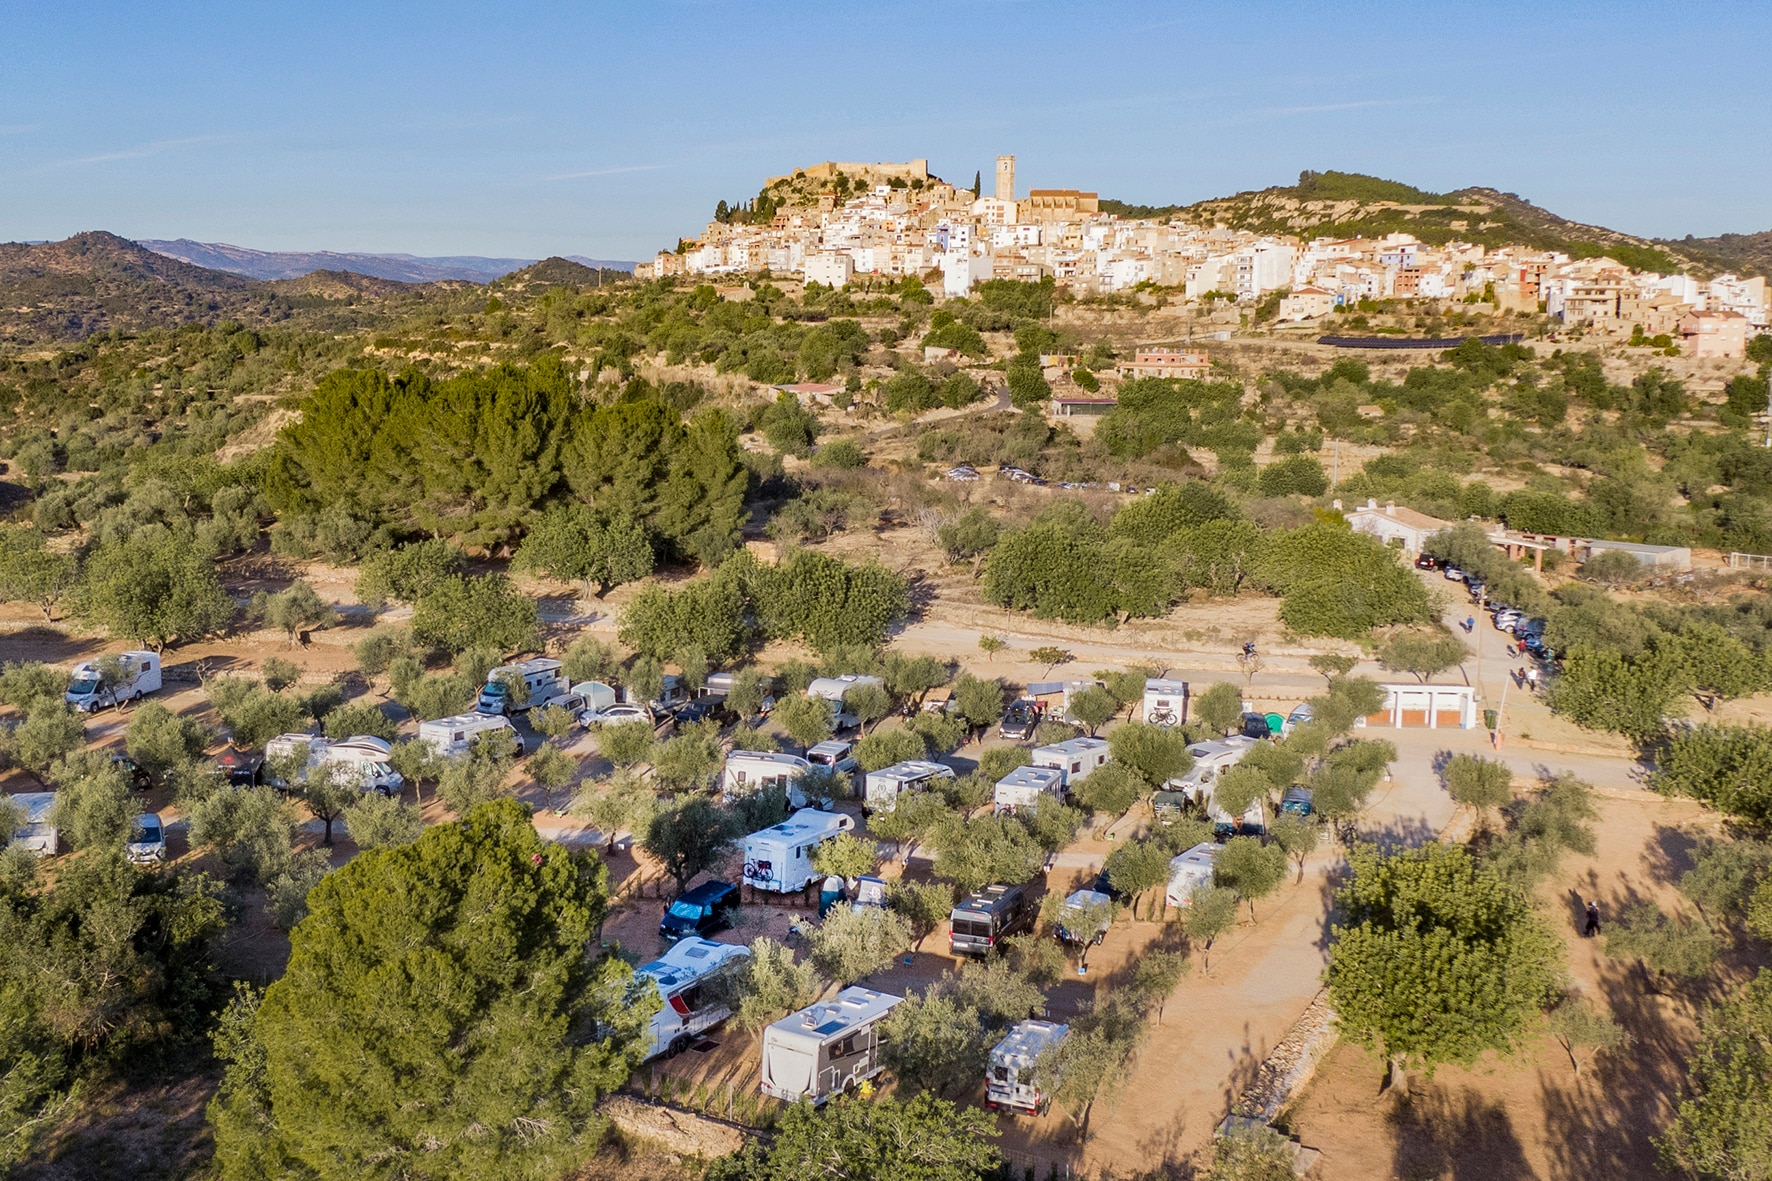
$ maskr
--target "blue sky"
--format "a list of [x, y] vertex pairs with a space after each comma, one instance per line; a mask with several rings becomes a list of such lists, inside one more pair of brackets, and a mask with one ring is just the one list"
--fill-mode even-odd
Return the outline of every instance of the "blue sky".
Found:
[[0, 240], [43, 239], [101, 227], [134, 237], [187, 237], [264, 248], [535, 256], [559, 252], [638, 260], [700, 228], [717, 200], [753, 196], [764, 177], [823, 159], [929, 159], [937, 174], [966, 184], [1000, 152], [1016, 153], [1021, 187], [1079, 187], [1147, 204], [1186, 201], [1293, 180], [1302, 168], [1366, 171], [1432, 189], [1491, 184], [1566, 216], [1653, 236], [1772, 228], [1772, 5], [1742, 2], [1612, 3], [1074, 3], [990, 0], [895, 4], [647, 0], [643, 3], [114, 3], [0, 1]]

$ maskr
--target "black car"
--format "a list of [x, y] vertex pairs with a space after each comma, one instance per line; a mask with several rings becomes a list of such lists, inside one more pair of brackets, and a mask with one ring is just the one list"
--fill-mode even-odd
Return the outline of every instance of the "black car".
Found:
[[1105, 865], [1088, 889], [1107, 896], [1114, 902], [1118, 904], [1124, 904], [1129, 901], [1128, 895], [1123, 891], [1115, 888], [1112, 883], [1107, 869]]
[[741, 900], [737, 885], [721, 881], [709, 881], [683, 894], [666, 909], [659, 927], [659, 937], [672, 941], [690, 936], [705, 936], [729, 926]]
[[111, 763], [119, 768], [134, 788], [144, 790], [152, 787], [152, 779], [147, 769], [141, 766], [127, 755], [112, 754]]
[[1271, 729], [1265, 714], [1254, 711], [1242, 714], [1239, 733], [1248, 738], [1265, 739], [1271, 736]]
[[719, 708], [719, 703], [711, 700], [699, 699], [686, 702], [675, 709], [671, 714], [679, 726], [691, 725], [715, 716]]
[[1415, 563], [1416, 568], [1426, 570], [1433, 570], [1439, 568], [1440, 564], [1440, 560], [1430, 555], [1422, 554], [1415, 559]]

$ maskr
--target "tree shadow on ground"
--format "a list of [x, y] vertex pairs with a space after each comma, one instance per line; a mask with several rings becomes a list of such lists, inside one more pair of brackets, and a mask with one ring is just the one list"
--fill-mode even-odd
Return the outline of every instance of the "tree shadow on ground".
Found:
[[1582, 1181], [1602, 1177], [1643, 1177], [1655, 1175], [1656, 1153], [1651, 1137], [1670, 1119], [1683, 1078], [1694, 1031], [1691, 1021], [1671, 1010], [1671, 999], [1644, 991], [1641, 976], [1626, 963], [1602, 964], [1597, 1000], [1633, 1038], [1629, 1045], [1602, 1055], [1583, 1070], [1578, 1083], [1572, 1069], [1540, 1072], [1540, 1099], [1546, 1122], [1546, 1144], [1553, 1181]]
[[1401, 1178], [1428, 1178], [1449, 1177], [1456, 1181], [1524, 1181], [1537, 1178], [1503, 1105], [1466, 1088], [1456, 1093], [1424, 1082], [1406, 1100], [1397, 1102], [1385, 1117], [1393, 1135], [1393, 1154], [1390, 1175]]
[[1699, 842], [1693, 834], [1673, 826], [1657, 825], [1654, 833], [1645, 845], [1644, 860], [1654, 881], [1672, 886], [1696, 865], [1694, 855]]
[[1437, 839], [1437, 832], [1424, 817], [1397, 817], [1382, 825], [1364, 826], [1357, 829], [1356, 842], [1375, 845], [1383, 851], [1390, 852], [1416, 847]]

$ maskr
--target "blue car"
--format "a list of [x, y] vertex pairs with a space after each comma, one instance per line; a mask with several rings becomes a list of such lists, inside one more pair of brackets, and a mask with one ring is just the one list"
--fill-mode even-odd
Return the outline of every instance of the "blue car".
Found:
[[739, 889], [735, 884], [719, 881], [710, 881], [691, 889], [670, 904], [661, 920], [658, 933], [662, 939], [673, 941], [690, 936], [705, 936], [729, 926], [740, 901]]

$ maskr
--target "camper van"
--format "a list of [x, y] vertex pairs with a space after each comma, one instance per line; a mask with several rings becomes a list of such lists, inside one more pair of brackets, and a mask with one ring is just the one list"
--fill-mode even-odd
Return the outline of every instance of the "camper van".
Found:
[[812, 681], [806, 691], [808, 696], [823, 698], [831, 704], [833, 729], [838, 731], [859, 725], [859, 719], [845, 708], [845, 701], [848, 693], [859, 686], [869, 684], [884, 687], [883, 679], [877, 676], [858, 674], [844, 674], [840, 676], [818, 678]]
[[12, 836], [13, 843], [34, 851], [40, 856], [54, 855], [58, 851], [59, 833], [52, 816], [57, 797], [56, 792], [30, 792], [11, 795], [9, 799], [25, 811], [26, 823]]
[[963, 899], [950, 913], [950, 951], [955, 954], [989, 955], [1000, 939], [1032, 930], [1039, 910], [1022, 885], [996, 884], [987, 886]]
[[986, 1108], [994, 1110], [1004, 1107], [1042, 1116], [1050, 1106], [1050, 1098], [1035, 1085], [1033, 1075], [1039, 1056], [1063, 1040], [1069, 1033], [1068, 1025], [1039, 1020], [1026, 1020], [1016, 1024], [1007, 1036], [991, 1050], [986, 1077]]
[[812, 866], [812, 855], [817, 848], [840, 833], [853, 829], [855, 822], [852, 816], [802, 808], [781, 823], [747, 836], [743, 848], [743, 882], [754, 889], [777, 893], [792, 893], [802, 890], [819, 876]]
[[520, 749], [521, 743], [511, 722], [504, 716], [470, 713], [421, 722], [418, 729], [418, 739], [430, 747], [437, 756], [444, 758], [458, 758], [468, 754], [475, 739], [484, 735], [497, 737], [502, 735], [515, 749]]
[[1186, 681], [1163, 679], [1147, 679], [1143, 696], [1142, 719], [1146, 724], [1168, 726], [1182, 725], [1187, 721], [1189, 698], [1189, 687]]
[[1188, 746], [1188, 752], [1194, 761], [1188, 771], [1167, 783], [1165, 787], [1185, 794], [1191, 801], [1203, 801], [1210, 793], [1212, 785], [1218, 775], [1241, 760], [1257, 744], [1257, 740], [1236, 735], [1227, 738], [1196, 743]]
[[319, 757], [319, 750], [329, 745], [325, 737], [304, 733], [285, 733], [270, 739], [266, 744], [262, 778], [267, 785], [286, 791], [292, 786], [278, 772], [292, 761], [299, 758], [301, 767], [312, 765]]
[[[524, 711], [547, 704], [552, 699], [570, 691], [560, 660], [537, 658], [511, 664], [494, 667], [490, 672], [475, 704], [475, 712], [492, 715], [502, 715]], [[525, 688], [524, 698], [520, 703], [510, 700], [510, 689], [506, 682], [520, 679]]]
[[635, 970], [636, 985], [652, 984], [663, 1003], [651, 1019], [643, 1061], [663, 1054], [673, 1056], [685, 1050], [697, 1036], [728, 1018], [732, 1011], [723, 1000], [723, 990], [706, 987], [713, 978], [736, 967], [751, 955], [747, 947], [692, 937], [683, 939], [657, 960], [642, 965]]
[[806, 808], [808, 801], [797, 781], [811, 768], [808, 759], [782, 752], [733, 750], [728, 754], [721, 780], [722, 797], [726, 802], [779, 783], [786, 788], [790, 805], [796, 808]]
[[927, 788], [934, 780], [955, 778], [954, 770], [942, 764], [923, 760], [911, 760], [866, 773], [864, 806], [867, 811], [892, 812], [901, 793]]
[[[280, 767], [293, 757], [305, 756], [305, 767], [325, 765], [333, 769], [333, 778], [340, 782], [351, 780], [366, 791], [375, 790], [390, 796], [398, 795], [405, 780], [390, 766], [391, 746], [384, 740], [376, 736], [354, 735], [335, 743], [314, 735], [291, 733], [277, 736], [266, 744], [266, 763], [273, 768]], [[286, 790], [290, 785], [273, 771], [265, 778], [273, 786]]]
[[815, 1106], [881, 1073], [878, 1050], [879, 1038], [878, 1025], [903, 998], [853, 985], [841, 991], [834, 999], [814, 1004], [768, 1026], [764, 1031], [761, 1062], [761, 1092], [791, 1103], [809, 1098]]
[[1058, 768], [1064, 772], [1066, 788], [1071, 789], [1091, 772], [1107, 763], [1110, 756], [1108, 740], [1099, 738], [1081, 737], [1054, 744], [1035, 748], [1031, 755], [1033, 766]]
[[327, 745], [318, 751], [318, 761], [333, 768], [333, 777], [340, 782], [351, 780], [364, 791], [375, 790], [387, 796], [398, 796], [404, 785], [404, 777], [390, 766], [391, 748], [386, 740], [371, 735], [356, 735]]
[[1066, 772], [1058, 767], [1046, 766], [1024, 766], [1015, 769], [996, 783], [993, 795], [994, 811], [1001, 814], [1013, 814], [1019, 810], [1033, 810], [1042, 794], [1061, 799], [1065, 796]]
[[106, 707], [137, 699], [162, 689], [162, 663], [159, 654], [146, 651], [124, 651], [117, 656], [125, 674], [123, 681], [117, 685], [105, 686], [101, 684], [101, 675], [95, 662], [81, 662], [72, 670], [70, 684], [64, 695], [64, 702], [76, 711], [90, 713]]
[[1192, 892], [1199, 887], [1213, 884], [1215, 859], [1221, 846], [1208, 841], [1194, 846], [1170, 860], [1166, 900], [1170, 906], [1190, 906]]

